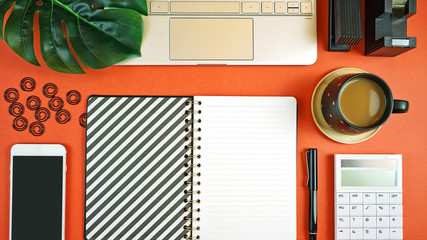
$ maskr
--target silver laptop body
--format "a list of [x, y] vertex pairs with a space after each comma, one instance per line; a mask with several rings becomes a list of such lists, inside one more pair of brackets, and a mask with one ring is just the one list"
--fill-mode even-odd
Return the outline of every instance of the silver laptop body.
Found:
[[121, 64], [128, 65], [309, 65], [314, 63], [317, 57], [316, 4], [316, 0], [282, 1], [250, 1], [219, 0], [215, 1], [161, 0], [147, 1], [149, 15], [144, 17], [144, 33], [141, 51], [142, 57], [128, 60]]

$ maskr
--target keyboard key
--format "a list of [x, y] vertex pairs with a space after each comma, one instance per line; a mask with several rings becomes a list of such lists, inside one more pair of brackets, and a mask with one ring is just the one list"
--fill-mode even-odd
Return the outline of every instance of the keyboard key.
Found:
[[165, 2], [161, 2], [151, 1], [150, 4], [150, 11], [153, 13], [168, 13], [168, 2], [164, 1]]
[[390, 227], [393, 228], [401, 228], [403, 225], [402, 217], [390, 217]]
[[376, 204], [376, 194], [374, 193], [364, 193], [363, 196], [363, 203], [366, 204]]
[[297, 8], [288, 8], [288, 11], [286, 11], [290, 14], [298, 14], [299, 13], [299, 9]]
[[376, 229], [364, 229], [363, 232], [363, 239], [376, 239]]
[[301, 13], [304, 14], [311, 14], [312, 12], [312, 6], [311, 2], [301, 2], [301, 7], [300, 5], [301, 11]]
[[226, 1], [221, 2], [197, 1], [171, 1], [170, 5], [171, 13], [240, 13], [240, 1], [230, 1], [226, 2]]
[[337, 199], [336, 197], [337, 204], [349, 204], [349, 193], [337, 193]]
[[362, 204], [363, 202], [363, 197], [361, 193], [351, 193], [350, 196], [350, 204]]
[[362, 229], [358, 228], [360, 229], [350, 229], [350, 239], [363, 239], [363, 229]]
[[363, 215], [366, 216], [376, 216], [376, 205], [363, 205]]
[[275, 13], [278, 14], [284, 14], [285, 12], [285, 2], [275, 2], [274, 5], [275, 9]]
[[389, 216], [389, 205], [377, 205], [377, 216]]
[[364, 224], [364, 228], [375, 228], [376, 226], [376, 217], [364, 217], [363, 220]]
[[337, 210], [336, 212], [337, 216], [349, 216], [350, 214], [349, 205], [337, 205]]
[[402, 207], [402, 205], [390, 205], [390, 216], [402, 216], [403, 212]]
[[390, 239], [403, 239], [403, 233], [402, 228], [394, 228], [390, 229]]
[[391, 193], [390, 196], [390, 204], [402, 204], [402, 193]]
[[259, 13], [259, 2], [242, 2], [242, 12], [245, 13]]
[[350, 217], [350, 227], [353, 228], [362, 228], [363, 226], [363, 217]]
[[337, 228], [348, 228], [349, 226], [349, 217], [337, 217]]
[[350, 239], [350, 230], [348, 229], [337, 229], [336, 238], [337, 239], [347, 240]]
[[377, 217], [377, 228], [389, 228], [389, 224], [390, 218], [388, 217]]
[[288, 8], [298, 8], [299, 7], [299, 3], [297, 2], [288, 2], [287, 5]]
[[390, 199], [389, 193], [377, 193], [377, 204], [389, 204], [390, 201], [389, 197]]
[[273, 2], [266, 1], [262, 1], [264, 2], [261, 2], [261, 10], [263, 14], [273, 13]]
[[382, 229], [377, 229], [377, 239], [389, 239], [389, 235], [390, 237], [389, 233], [390, 233], [388, 228], [384, 228]]
[[361, 205], [350, 205], [350, 216], [362, 216], [363, 214], [363, 206]]

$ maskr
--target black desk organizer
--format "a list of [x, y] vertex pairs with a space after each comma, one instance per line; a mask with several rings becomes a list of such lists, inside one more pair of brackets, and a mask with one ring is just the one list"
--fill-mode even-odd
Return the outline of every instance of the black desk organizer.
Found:
[[410, 50], [416, 47], [416, 37], [407, 37], [407, 19], [416, 13], [416, 0], [366, 0], [365, 3], [365, 55], [370, 56], [396, 56], [402, 53]]
[[349, 51], [352, 45], [357, 45], [363, 37], [362, 29], [361, 8], [361, 4], [360, 0], [329, 0], [329, 42], [328, 51]]

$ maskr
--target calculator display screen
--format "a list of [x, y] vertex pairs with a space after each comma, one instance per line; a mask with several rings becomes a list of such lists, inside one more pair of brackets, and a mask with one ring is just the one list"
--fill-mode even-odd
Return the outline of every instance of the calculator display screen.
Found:
[[360, 160], [342, 159], [341, 162], [341, 167], [346, 168], [397, 168], [397, 162], [398, 161], [389, 159], [390, 160], [376, 160], [372, 159], [366, 160], [368, 159]]
[[364, 170], [360, 169], [356, 170], [347, 170], [342, 169], [341, 172], [341, 185], [344, 186], [397, 186], [397, 170], [384, 170], [380, 169], [368, 170]]

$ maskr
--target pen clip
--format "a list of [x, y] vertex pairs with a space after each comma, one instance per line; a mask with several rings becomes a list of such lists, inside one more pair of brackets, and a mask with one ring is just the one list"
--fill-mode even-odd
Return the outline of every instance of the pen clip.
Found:
[[309, 151], [306, 151], [305, 154], [306, 158], [307, 170], [307, 183], [306, 185], [308, 188], [309, 184], [310, 178], [309, 170], [308, 157]]

